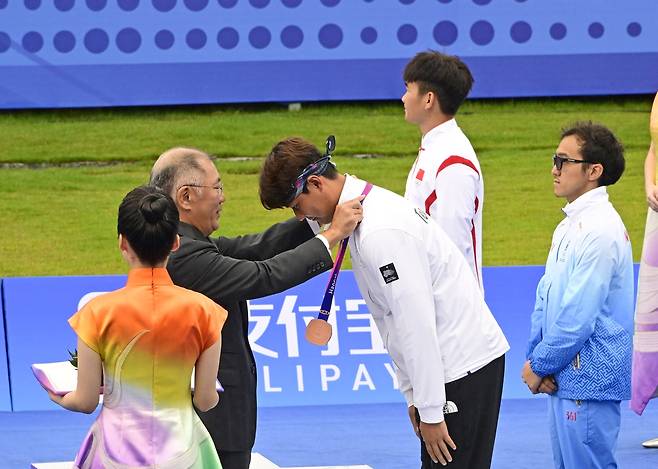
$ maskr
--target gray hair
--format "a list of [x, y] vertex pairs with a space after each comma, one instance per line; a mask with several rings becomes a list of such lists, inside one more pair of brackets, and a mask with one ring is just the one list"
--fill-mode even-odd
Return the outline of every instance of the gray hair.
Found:
[[158, 159], [152, 169], [150, 176], [150, 185], [157, 187], [169, 195], [175, 200], [177, 190], [181, 185], [188, 184], [202, 184], [203, 169], [198, 161], [202, 158], [206, 158], [211, 161], [213, 160], [209, 155], [201, 151], [195, 149], [181, 148], [174, 148], [163, 153]]

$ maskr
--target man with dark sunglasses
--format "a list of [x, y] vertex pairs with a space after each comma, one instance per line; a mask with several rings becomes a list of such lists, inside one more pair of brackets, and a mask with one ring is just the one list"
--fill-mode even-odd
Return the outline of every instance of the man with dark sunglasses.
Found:
[[549, 415], [555, 468], [616, 467], [615, 452], [620, 423], [620, 401], [630, 397], [630, 386], [633, 322], [634, 282], [631, 243], [621, 218], [608, 199], [607, 186], [616, 183], [623, 173], [625, 165], [622, 146], [610, 130], [600, 125], [584, 122], [565, 129], [553, 159], [553, 187], [555, 195], [568, 201], [563, 210], [566, 216], [554, 232], [544, 275], [538, 285], [526, 361], [522, 370], [522, 377], [532, 393], [549, 393]]

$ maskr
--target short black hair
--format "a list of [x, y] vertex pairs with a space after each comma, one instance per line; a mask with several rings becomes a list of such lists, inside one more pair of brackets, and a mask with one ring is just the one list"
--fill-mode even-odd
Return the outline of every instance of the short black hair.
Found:
[[123, 199], [118, 209], [117, 232], [126, 238], [132, 248], [142, 262], [147, 265], [154, 266], [162, 262], [168, 257], [178, 232], [179, 218], [179, 212], [172, 198], [160, 189], [153, 186], [140, 186], [130, 191]]
[[622, 144], [608, 128], [600, 124], [597, 124], [590, 121], [581, 121], [564, 128], [561, 135], [561, 139], [571, 136], [575, 136], [579, 143], [580, 151], [583, 159], [591, 163], [597, 163], [603, 165], [603, 171], [598, 181], [598, 186], [606, 186], [611, 185], [617, 182], [623, 174], [625, 167], [624, 149]]
[[406, 66], [403, 75], [405, 83], [417, 83], [421, 93], [433, 92], [437, 95], [441, 111], [447, 115], [455, 115], [470, 91], [474, 82], [471, 72], [465, 63], [455, 56], [447, 55], [433, 50], [418, 53]]

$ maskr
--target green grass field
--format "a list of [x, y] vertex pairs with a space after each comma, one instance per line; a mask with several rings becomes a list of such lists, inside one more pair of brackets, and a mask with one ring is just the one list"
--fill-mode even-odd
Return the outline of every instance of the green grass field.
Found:
[[[127, 270], [116, 248], [116, 209], [125, 192], [147, 181], [150, 166], [159, 153], [174, 145], [195, 146], [216, 155], [227, 195], [219, 232], [228, 236], [260, 230], [290, 215], [287, 211], [266, 212], [259, 204], [256, 183], [261, 160], [234, 161], [228, 157], [261, 157], [281, 138], [297, 134], [322, 145], [328, 133], [336, 134], [338, 168], [400, 193], [419, 144], [418, 129], [404, 122], [401, 102], [389, 103], [327, 104], [304, 105], [300, 112], [288, 112], [284, 106], [229, 106], [96, 110], [25, 111], [0, 113], [0, 210], [3, 227], [0, 248], [0, 276], [99, 274], [121, 273]], [[627, 169], [621, 181], [610, 189], [612, 200], [622, 216], [632, 238], [635, 258], [639, 259], [646, 211], [643, 187], [643, 163], [649, 141], [648, 122], [652, 96], [624, 98], [481, 101], [466, 102], [457, 118], [478, 152], [485, 180], [484, 231], [484, 265], [544, 264], [553, 229], [562, 216], [560, 210], [564, 203], [552, 195], [551, 156], [557, 145], [561, 127], [576, 120], [589, 119], [606, 124], [620, 137], [626, 147]], [[354, 158], [360, 154], [375, 154], [378, 158]]]

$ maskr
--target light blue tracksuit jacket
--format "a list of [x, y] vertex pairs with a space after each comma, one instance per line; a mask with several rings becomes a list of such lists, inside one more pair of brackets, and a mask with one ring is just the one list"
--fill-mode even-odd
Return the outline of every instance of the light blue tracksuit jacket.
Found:
[[545, 272], [538, 285], [535, 306], [531, 321], [531, 333], [527, 353], [533, 371], [540, 376], [554, 375], [558, 386], [557, 397], [578, 400], [621, 400], [630, 398], [630, 388], [633, 322], [634, 284], [631, 245], [624, 224], [608, 199], [606, 187], [599, 187], [584, 194], [563, 209], [567, 217], [555, 229]]

